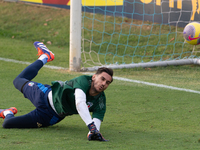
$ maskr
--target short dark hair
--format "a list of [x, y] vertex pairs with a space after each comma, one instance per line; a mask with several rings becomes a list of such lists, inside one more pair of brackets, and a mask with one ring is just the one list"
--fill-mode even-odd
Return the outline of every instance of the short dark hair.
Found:
[[97, 69], [99, 70], [96, 71], [96, 74], [101, 74], [102, 72], [106, 72], [108, 74], [112, 77], [112, 81], [111, 82], [113, 81], [113, 70], [110, 68], [105, 67], [101, 67]]

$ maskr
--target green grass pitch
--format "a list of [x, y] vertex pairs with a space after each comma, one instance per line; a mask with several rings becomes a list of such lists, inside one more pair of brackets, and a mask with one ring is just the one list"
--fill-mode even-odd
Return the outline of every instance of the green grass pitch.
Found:
[[[102, 124], [101, 131], [105, 138], [109, 139], [109, 142], [89, 142], [86, 137], [88, 130], [84, 123], [78, 115], [67, 117], [61, 122], [53, 126], [47, 128], [29, 129], [6, 129], [0, 128], [0, 149], [10, 149], [14, 147], [21, 150], [26, 149], [89, 149], [94, 146], [97, 149], [129, 149], [146, 150], [175, 149], [179, 150], [188, 149], [198, 149], [200, 145], [198, 141], [200, 137], [200, 128], [198, 118], [200, 117], [199, 110], [200, 103], [199, 100], [199, 94], [171, 90], [169, 89], [154, 87], [133, 83], [124, 82], [115, 80], [106, 91], [107, 97], [107, 111], [104, 122]], [[17, 107], [19, 111], [17, 115], [22, 115], [34, 109], [34, 107], [29, 100], [24, 98], [20, 92], [13, 87], [12, 82], [15, 77], [26, 65], [21, 65], [10, 62], [5, 62], [1, 61], [0, 66], [0, 82], [1, 107], [5, 108], [13, 106]], [[65, 72], [44, 68], [43, 67], [34, 81], [50, 84], [51, 81], [56, 79], [63, 80], [67, 80], [81, 74], [72, 74]], [[4, 120], [0, 120], [0, 124], [2, 124]]]
[[[86, 136], [89, 130], [78, 115], [74, 115], [66, 118], [58, 124], [47, 128], [29, 129], [4, 129], [0, 127], [0, 149], [31, 150], [38, 150], [42, 149], [55, 150], [75, 149], [79, 150], [98, 149], [112, 149], [121, 150], [125, 149], [144, 150], [200, 150], [200, 107], [199, 94], [162, 88], [123, 81], [115, 80], [105, 92], [107, 99], [107, 110], [104, 121], [101, 126], [101, 132], [106, 139], [109, 139], [109, 142], [88, 141]], [[52, 65], [67, 68], [69, 65], [68, 51], [69, 51], [68, 39], [69, 35], [67, 21], [66, 10], [53, 9], [50, 14], [45, 14], [50, 9], [43, 9], [19, 3], [6, 3], [0, 0], [0, 57], [5, 58], [28, 62], [34, 62], [37, 58], [37, 52], [33, 46], [34, 40], [45, 41], [52, 40], [54, 44], [46, 46], [55, 53], [55, 60], [47, 65]], [[200, 79], [199, 74], [200, 70], [199, 66], [190, 65], [192, 66], [178, 66], [150, 68], [120, 69], [114, 70], [114, 76], [160, 84], [199, 91], [200, 91], [199, 83]], [[0, 60], [0, 108], [17, 107], [18, 111], [17, 116], [25, 114], [36, 108], [28, 100], [24, 98], [22, 94], [14, 88], [12, 83], [14, 78], [28, 65], [4, 61]], [[34, 80], [48, 85], [54, 80], [68, 80], [77, 76], [82, 75], [82, 73], [69, 72], [68, 70], [58, 70], [43, 68]], [[59, 33], [66, 33], [63, 38], [61, 34], [55, 36], [52, 31], [57, 31], [54, 23], [58, 21], [54, 18], [58, 18], [62, 21], [65, 21], [66, 26], [60, 29]], [[52, 23], [48, 23], [48, 26], [43, 26], [43, 20], [52, 18]], [[38, 20], [37, 24], [34, 22], [38, 16], [41, 16], [42, 20]], [[0, 118], [0, 126], [4, 121]], [[28, 13], [24, 13], [23, 10], [28, 11]]]

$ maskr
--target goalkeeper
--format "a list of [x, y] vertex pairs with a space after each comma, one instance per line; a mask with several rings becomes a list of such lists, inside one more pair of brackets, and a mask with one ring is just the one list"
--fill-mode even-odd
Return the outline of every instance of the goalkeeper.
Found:
[[[38, 42], [34, 42], [34, 46], [36, 47], [39, 56], [37, 60], [26, 68], [17, 76], [13, 82], [14, 86], [21, 92], [24, 94], [24, 97], [30, 100], [36, 108], [36, 109], [27, 114], [21, 116], [13, 117], [17, 112], [17, 108], [13, 107], [6, 109], [0, 109], [0, 117], [4, 119], [3, 126], [5, 128], [34, 128], [45, 127], [53, 125], [63, 120], [66, 116], [75, 114], [79, 114], [82, 119], [89, 128], [89, 132], [87, 137], [89, 141], [90, 140], [106, 141], [103, 137], [100, 132], [100, 126], [105, 114], [106, 108], [106, 99], [104, 91], [110, 84], [113, 80], [113, 70], [105, 67], [99, 68], [95, 74], [91, 76], [83, 75], [70, 80], [65, 82], [61, 81], [53, 81], [51, 86], [49, 85], [45, 85], [32, 81], [32, 80], [37, 74], [40, 69], [48, 62], [54, 60], [54, 54], [42, 43]], [[91, 117], [90, 112], [93, 112]]]

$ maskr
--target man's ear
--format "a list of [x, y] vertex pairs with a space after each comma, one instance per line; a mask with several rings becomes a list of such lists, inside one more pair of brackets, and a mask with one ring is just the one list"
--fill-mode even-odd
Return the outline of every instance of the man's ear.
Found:
[[92, 81], [95, 79], [96, 75], [95, 73], [92, 77]]

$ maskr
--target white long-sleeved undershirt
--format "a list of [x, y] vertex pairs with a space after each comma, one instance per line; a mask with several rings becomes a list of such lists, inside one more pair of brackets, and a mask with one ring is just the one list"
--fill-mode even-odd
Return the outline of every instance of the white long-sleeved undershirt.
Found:
[[97, 118], [93, 118], [92, 120], [87, 104], [86, 103], [86, 94], [80, 89], [75, 89], [75, 94], [76, 108], [79, 114], [82, 119], [86, 124], [87, 125], [88, 125], [94, 121], [94, 123], [96, 126], [97, 130], [101, 131], [100, 130], [101, 120]]

